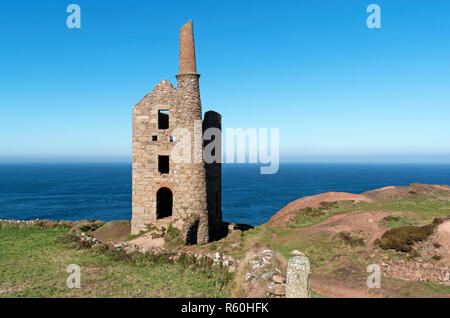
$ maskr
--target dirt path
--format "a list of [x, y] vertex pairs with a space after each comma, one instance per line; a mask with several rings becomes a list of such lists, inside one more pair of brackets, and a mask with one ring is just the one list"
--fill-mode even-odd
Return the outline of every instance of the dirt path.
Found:
[[147, 233], [133, 240], [129, 241], [130, 244], [134, 244], [138, 246], [138, 247], [147, 248], [160, 248], [164, 246], [164, 238], [153, 238], [151, 237], [151, 233]]
[[[341, 259], [336, 259], [333, 266], [331, 261], [326, 268], [318, 268], [311, 276], [311, 286], [313, 290], [323, 296], [330, 297], [370, 298], [387, 297], [416, 297], [426, 295], [429, 297], [436, 297], [417, 282], [413, 281], [408, 282], [401, 279], [392, 280], [383, 275], [381, 289], [369, 289], [366, 285], [366, 280], [369, 274], [365, 273], [364, 269], [354, 267], [345, 260]], [[318, 224], [305, 229], [304, 233], [316, 233], [321, 231], [325, 231], [335, 233], [358, 230], [365, 234], [366, 238], [369, 243], [367, 247], [368, 251], [372, 250], [374, 240], [378, 238], [383, 234], [387, 227], [382, 224], [381, 219], [389, 215], [399, 214], [396, 212], [355, 212], [353, 213], [336, 215]], [[450, 220], [441, 224], [437, 230], [437, 240], [441, 246], [442, 264], [450, 264]], [[402, 264], [403, 268], [406, 263]]]
[[303, 233], [314, 233], [324, 231], [334, 233], [358, 231], [361, 231], [366, 237], [368, 247], [372, 246], [374, 241], [381, 236], [386, 231], [387, 227], [382, 225], [381, 220], [385, 217], [391, 215], [398, 214], [398, 212], [360, 212], [356, 212], [334, 215], [318, 224], [305, 229]]
[[316, 292], [323, 296], [334, 298], [381, 298], [385, 297], [381, 294], [377, 293], [376, 289], [369, 289], [366, 285], [365, 279], [349, 279], [345, 282], [331, 276], [316, 276], [312, 275], [311, 280], [311, 288]]
[[131, 229], [131, 223], [128, 221], [113, 221], [106, 223], [103, 227], [98, 230], [89, 233], [94, 236], [99, 242], [113, 242], [115, 243], [124, 241], [130, 233]]
[[[368, 275], [364, 269], [358, 268], [348, 264], [348, 260], [340, 259], [330, 262], [328, 269], [339, 265], [338, 274], [334, 271], [328, 272], [326, 268], [318, 269], [318, 272], [311, 274], [311, 286], [314, 291], [326, 297], [339, 298], [382, 298], [387, 296], [378, 289], [369, 289], [366, 282]], [[316, 225], [304, 229], [304, 234], [311, 234], [324, 231], [335, 234], [342, 232], [352, 232], [357, 231], [363, 236], [366, 243], [366, 248], [368, 252], [372, 250], [375, 239], [380, 238], [387, 228], [381, 220], [385, 217], [399, 212], [372, 212], [358, 211], [356, 212], [335, 215], [327, 219]]]
[[450, 221], [446, 221], [440, 225], [439, 226], [437, 231], [438, 235], [438, 241], [444, 251], [445, 255], [443, 255], [443, 261], [448, 264], [450, 264]]

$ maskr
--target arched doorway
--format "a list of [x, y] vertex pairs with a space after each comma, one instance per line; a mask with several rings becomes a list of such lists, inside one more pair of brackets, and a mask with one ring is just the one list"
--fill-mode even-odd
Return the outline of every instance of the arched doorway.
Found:
[[172, 211], [173, 201], [172, 192], [169, 188], [163, 187], [157, 191], [157, 219], [161, 219], [167, 217], [172, 216]]

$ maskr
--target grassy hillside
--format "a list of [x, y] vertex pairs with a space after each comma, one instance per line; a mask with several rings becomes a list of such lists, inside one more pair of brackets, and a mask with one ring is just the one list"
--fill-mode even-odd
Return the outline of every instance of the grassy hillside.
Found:
[[[270, 222], [245, 232], [237, 231], [223, 240], [201, 247], [194, 247], [197, 251], [213, 250], [229, 254], [241, 259], [254, 244], [267, 244], [287, 258], [292, 257], [291, 252], [296, 249], [310, 257], [312, 272], [313, 291], [326, 296], [361, 297], [450, 297], [450, 286], [443, 286], [437, 281], [404, 280], [393, 277], [384, 277], [381, 290], [369, 290], [366, 286], [367, 273], [366, 269], [369, 264], [382, 264], [392, 261], [404, 262], [397, 266], [398, 271], [410, 271], [415, 263], [424, 264], [428, 272], [448, 269], [449, 263], [444, 257], [446, 250], [438, 241], [439, 237], [434, 233], [414, 243], [409, 254], [393, 249], [382, 249], [377, 242], [389, 229], [399, 229], [391, 234], [420, 231], [420, 227], [431, 224], [436, 218], [443, 219], [450, 217], [450, 189], [443, 190], [424, 185], [412, 185], [411, 187], [391, 188], [366, 194], [368, 199], [376, 198], [368, 202], [351, 200], [336, 202], [322, 202], [315, 207], [308, 207], [291, 212], [288, 218], [279, 218], [277, 223]], [[383, 276], [387, 267], [382, 267]]]
[[[143, 258], [119, 259], [95, 250], [75, 249], [69, 243], [60, 242], [57, 238], [70, 230], [66, 228], [44, 228], [32, 225], [22, 225], [0, 224], [0, 297], [221, 297], [226, 296], [226, 289], [222, 286], [226, 278], [223, 273], [204, 269], [200, 269], [162, 261], [150, 261]], [[81, 268], [81, 289], [69, 289], [66, 285], [66, 279], [70, 274], [65, 271], [69, 264], [78, 264]]]
[[[181, 250], [202, 253], [220, 252], [241, 260], [255, 247], [269, 246], [285, 258], [290, 258], [293, 250], [301, 251], [309, 257], [312, 271], [311, 284], [314, 297], [450, 297], [449, 281], [441, 281], [448, 271], [450, 260], [450, 238], [448, 230], [450, 214], [450, 188], [437, 186], [413, 185], [409, 187], [391, 187], [364, 193], [365, 200], [361, 201], [362, 194], [343, 201], [320, 201], [313, 206], [297, 205], [303, 208], [291, 210], [285, 215], [278, 215], [276, 222], [270, 222], [247, 231], [235, 230], [222, 240], [203, 245], [173, 247]], [[63, 226], [46, 226], [0, 223], [0, 297], [222, 297], [231, 295], [231, 289], [240, 288], [230, 273], [183, 262], [173, 263], [167, 258], [153, 258], [140, 254], [125, 255], [106, 252], [99, 248], [80, 248], [62, 239], [71, 229]], [[129, 221], [115, 221], [103, 225], [94, 232], [96, 237], [103, 240], [121, 240], [129, 238]], [[366, 283], [368, 275], [366, 269], [369, 264], [378, 264], [382, 269], [382, 284], [380, 289], [368, 289]], [[65, 270], [70, 263], [81, 266], [81, 289], [70, 289], [66, 287], [66, 280], [69, 275]], [[326, 196], [331, 200], [335, 194]]]

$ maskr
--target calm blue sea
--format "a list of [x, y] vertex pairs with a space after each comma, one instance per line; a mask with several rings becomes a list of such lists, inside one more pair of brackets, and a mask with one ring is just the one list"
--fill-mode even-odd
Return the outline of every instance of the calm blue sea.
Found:
[[[282, 164], [278, 173], [274, 175], [259, 175], [259, 165], [223, 165], [223, 208], [224, 220], [228, 221], [258, 225], [268, 221], [271, 216], [288, 203], [300, 197], [330, 191], [338, 191], [358, 193], [389, 185], [407, 185], [411, 183], [450, 184], [450, 165], [400, 164]], [[0, 219], [61, 219], [66, 220], [97, 219], [105, 221], [127, 219], [131, 219], [131, 164], [0, 164]]]

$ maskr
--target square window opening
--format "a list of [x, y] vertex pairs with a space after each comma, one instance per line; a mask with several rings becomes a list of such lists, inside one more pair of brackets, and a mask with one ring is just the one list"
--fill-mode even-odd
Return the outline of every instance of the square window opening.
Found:
[[169, 156], [158, 156], [158, 169], [161, 174], [168, 174], [169, 172]]
[[152, 141], [157, 141], [157, 136], [155, 135], [153, 136], [152, 137]]
[[158, 110], [158, 129], [168, 129], [169, 127], [169, 110]]

